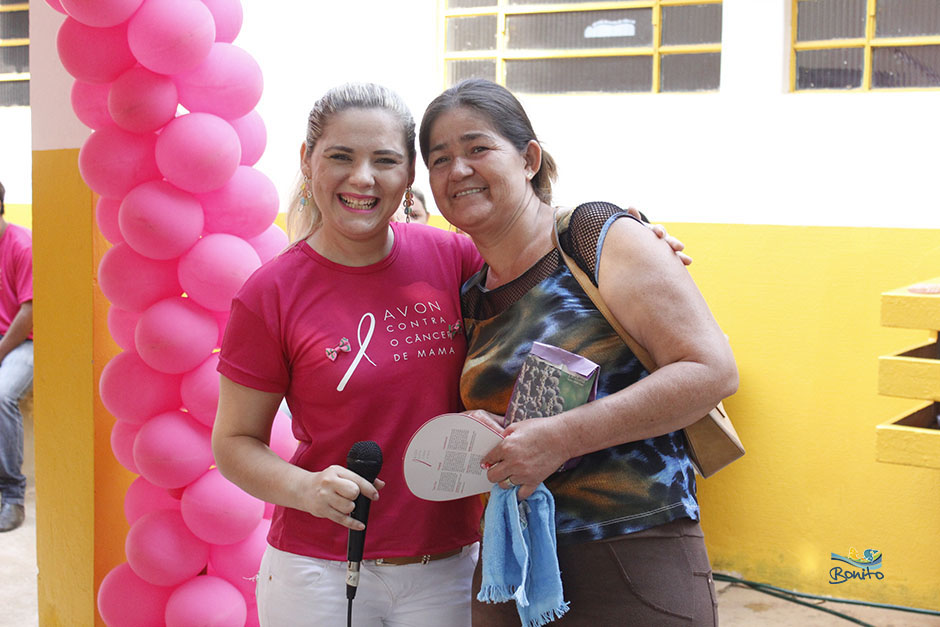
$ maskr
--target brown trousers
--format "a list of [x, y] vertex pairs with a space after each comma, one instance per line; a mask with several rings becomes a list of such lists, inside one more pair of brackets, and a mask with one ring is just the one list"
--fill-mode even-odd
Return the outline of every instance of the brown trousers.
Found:
[[[559, 546], [558, 553], [565, 600], [570, 602], [570, 608], [565, 617], [551, 624], [561, 627], [653, 626], [712, 626], [718, 624], [717, 600], [702, 531], [697, 521], [685, 518], [650, 529], [606, 540]], [[473, 582], [472, 620], [474, 627], [518, 626], [520, 621], [514, 602], [493, 604], [476, 601], [481, 586], [482, 572], [481, 563], [476, 566]]]

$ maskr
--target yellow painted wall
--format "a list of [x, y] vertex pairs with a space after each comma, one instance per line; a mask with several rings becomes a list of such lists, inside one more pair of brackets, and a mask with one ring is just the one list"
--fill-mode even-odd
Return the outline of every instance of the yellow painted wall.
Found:
[[123, 544], [128, 527], [123, 515], [123, 497], [132, 476], [115, 461], [110, 446], [110, 431], [113, 420], [98, 399], [97, 383], [102, 367], [117, 350], [108, 333], [106, 321], [107, 303], [97, 288], [96, 269], [108, 243], [95, 231], [93, 194], [82, 181], [77, 168], [78, 149], [33, 151], [34, 318], [35, 340], [34, 411], [37, 506], [37, 548], [39, 572], [39, 610], [41, 625], [103, 625], [96, 611], [96, 592], [102, 578], [116, 565], [124, 561]]
[[20, 204], [4, 203], [5, 211], [4, 216], [7, 221], [27, 228], [32, 229], [32, 214], [31, 205], [27, 204]]
[[[935, 230], [687, 224], [669, 224], [669, 231], [684, 240], [695, 260], [690, 270], [732, 343], [740, 372], [740, 390], [726, 405], [747, 448], [747, 456], [699, 485], [707, 543], [715, 569], [740, 573], [745, 578], [812, 593], [940, 610], [940, 470], [875, 461], [875, 425], [917, 405], [917, 401], [878, 396], [878, 358], [929, 337], [929, 332], [880, 327], [880, 292], [940, 275], [940, 233]], [[855, 580], [837, 585], [829, 584], [830, 552], [848, 556], [850, 548], [882, 550], [884, 580]]]

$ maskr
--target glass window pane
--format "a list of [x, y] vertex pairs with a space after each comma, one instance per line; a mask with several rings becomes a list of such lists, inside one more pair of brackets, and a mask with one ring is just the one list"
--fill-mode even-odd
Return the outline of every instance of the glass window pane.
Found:
[[506, 87], [513, 91], [534, 93], [591, 92], [649, 92], [652, 88], [652, 56], [642, 56], [595, 58], [567, 59], [507, 60]]
[[447, 61], [446, 66], [446, 77], [447, 85], [451, 86], [463, 80], [470, 78], [483, 78], [496, 82], [496, 62], [493, 58], [486, 60], [459, 60]]
[[705, 54], [675, 54], [661, 55], [661, 92], [718, 90], [720, 84], [720, 53], [709, 53]]
[[876, 37], [915, 36], [940, 34], [940, 3], [936, 0], [878, 0], [876, 16]]
[[29, 106], [29, 81], [8, 81], [6, 82], [0, 82], [0, 106]]
[[797, 51], [796, 89], [844, 89], [857, 88], [861, 86], [864, 53], [862, 48], [845, 48], [841, 49]]
[[720, 43], [721, 39], [722, 11], [722, 4], [710, 4], [706, 5], [676, 6], [662, 6], [662, 45], [670, 45], [716, 43]]
[[496, 6], [498, 0], [447, 0], [446, 4], [446, 8], [470, 8], [483, 7]]
[[573, 12], [518, 15], [507, 15], [508, 49], [575, 49], [648, 46], [652, 45], [652, 9]]
[[859, 38], [865, 36], [866, 16], [866, 0], [801, 0], [798, 4], [798, 18], [797, 37], [798, 41], [822, 40], [844, 38]]
[[28, 39], [29, 35], [29, 14], [26, 10], [22, 11], [4, 12], [0, 13], [0, 39]]
[[495, 15], [447, 18], [446, 51], [491, 50], [496, 48], [496, 35], [497, 19]]
[[29, 72], [29, 48], [26, 44], [22, 46], [0, 47], [0, 74], [17, 73]]
[[940, 87], [940, 45], [929, 46], [881, 47], [873, 47], [872, 87]]

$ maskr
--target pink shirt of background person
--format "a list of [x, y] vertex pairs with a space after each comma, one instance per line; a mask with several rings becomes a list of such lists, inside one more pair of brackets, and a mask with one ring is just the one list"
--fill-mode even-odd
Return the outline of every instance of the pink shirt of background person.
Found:
[[[20, 226], [8, 223], [0, 238], [0, 334], [6, 334], [14, 318], [19, 311], [22, 304], [33, 300], [32, 273], [32, 236], [29, 230]], [[32, 339], [32, 331], [27, 338]]]

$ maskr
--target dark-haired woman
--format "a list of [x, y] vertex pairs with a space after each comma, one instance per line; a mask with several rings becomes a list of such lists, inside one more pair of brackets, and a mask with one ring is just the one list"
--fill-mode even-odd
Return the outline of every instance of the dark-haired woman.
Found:
[[[737, 373], [730, 346], [684, 267], [641, 223], [610, 203], [592, 202], [577, 207], [560, 230], [561, 245], [593, 280], [614, 316], [649, 352], [660, 368], [650, 375], [611, 328], [560, 259], [551, 239], [556, 214], [550, 203], [555, 164], [541, 146], [520, 103], [507, 89], [488, 81], [470, 79], [444, 92], [427, 107], [418, 138], [437, 206], [447, 220], [470, 235], [487, 264], [463, 287], [462, 306], [469, 351], [460, 386], [464, 406], [501, 422], [519, 368], [534, 341], [551, 344], [581, 355], [601, 365], [597, 400], [548, 419], [523, 421], [506, 427], [504, 441], [485, 457], [489, 479], [508, 489], [517, 485], [523, 500], [543, 481], [554, 495], [562, 582], [571, 610], [559, 622], [564, 625], [714, 625], [717, 613], [710, 567], [700, 526], [694, 474], [681, 431], [737, 389]], [[474, 624], [484, 626], [519, 624], [514, 605], [473, 603]], [[582, 457], [575, 469], [555, 472], [568, 459]]]

